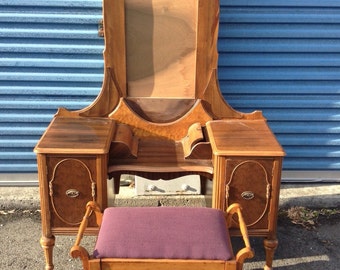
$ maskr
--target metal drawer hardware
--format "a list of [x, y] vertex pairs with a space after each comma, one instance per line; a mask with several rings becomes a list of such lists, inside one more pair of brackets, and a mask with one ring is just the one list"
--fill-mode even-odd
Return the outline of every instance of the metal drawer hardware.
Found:
[[66, 195], [71, 198], [75, 198], [79, 196], [80, 194], [80, 192], [78, 190], [74, 189], [70, 189], [66, 191]]
[[251, 191], [243, 191], [241, 195], [243, 199], [248, 200], [252, 200], [255, 196], [253, 192]]

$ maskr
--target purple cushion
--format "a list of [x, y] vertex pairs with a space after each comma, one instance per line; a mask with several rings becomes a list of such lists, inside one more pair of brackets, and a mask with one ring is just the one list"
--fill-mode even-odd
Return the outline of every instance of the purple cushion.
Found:
[[163, 207], [133, 207], [129, 208], [125, 207], [112, 207], [105, 210], [101, 227], [93, 256], [96, 258], [129, 258], [180, 259], [230, 260], [233, 256], [230, 240], [223, 212], [217, 209], [205, 208]]

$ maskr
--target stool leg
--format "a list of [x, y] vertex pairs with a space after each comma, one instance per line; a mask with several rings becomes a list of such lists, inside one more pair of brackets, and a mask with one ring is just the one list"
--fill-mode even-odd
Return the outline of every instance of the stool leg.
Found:
[[50, 237], [46, 237], [42, 236], [40, 240], [41, 247], [43, 248], [45, 257], [45, 270], [52, 270], [54, 269], [53, 260], [53, 250], [55, 243], [55, 238], [53, 235]]
[[264, 246], [266, 253], [266, 264], [264, 268], [264, 270], [271, 270], [273, 269], [272, 266], [275, 251], [278, 245], [278, 240], [276, 239], [264, 239]]

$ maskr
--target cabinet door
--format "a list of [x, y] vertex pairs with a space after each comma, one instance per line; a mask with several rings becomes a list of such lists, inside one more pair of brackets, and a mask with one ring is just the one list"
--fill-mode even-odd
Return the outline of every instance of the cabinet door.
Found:
[[[96, 183], [94, 178], [96, 167], [96, 161], [95, 157], [49, 157], [47, 160], [50, 202], [50, 208], [52, 209], [51, 224], [53, 228], [64, 227], [77, 227], [81, 223], [87, 202], [96, 199]], [[89, 226], [96, 226], [94, 214], [89, 221]]]
[[[242, 206], [242, 211], [245, 222], [248, 228], [264, 229], [268, 228], [268, 213], [270, 204], [271, 196], [272, 173], [273, 165], [273, 160], [269, 159], [226, 159], [226, 196], [227, 204], [238, 203]], [[239, 224], [236, 218], [234, 218], [235, 224]]]

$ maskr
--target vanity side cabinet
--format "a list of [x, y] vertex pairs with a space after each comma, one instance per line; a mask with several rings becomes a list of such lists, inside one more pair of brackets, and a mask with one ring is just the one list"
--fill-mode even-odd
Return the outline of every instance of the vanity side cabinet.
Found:
[[[272, 269], [272, 265], [274, 257], [274, 253], [278, 245], [277, 235], [276, 237], [278, 207], [282, 165], [282, 160], [284, 155], [284, 151], [269, 128], [265, 120], [220, 120], [208, 122], [206, 126], [213, 153], [213, 162], [214, 170], [212, 207], [224, 210], [233, 203], [239, 203], [242, 208], [243, 217], [246, 223], [249, 235], [264, 237], [264, 246], [266, 253], [266, 260], [265, 269]], [[240, 235], [240, 231], [238, 227], [238, 220], [235, 218], [230, 231], [231, 235]]]
[[[96, 118], [66, 117], [54, 117], [50, 124], [41, 138], [38, 142], [34, 150], [37, 155], [41, 213], [42, 233], [40, 243], [44, 251], [46, 263], [46, 269], [53, 269], [53, 248], [55, 244], [55, 235], [60, 234], [76, 234], [85, 212], [87, 202], [92, 201], [96, 201], [102, 209], [107, 208], [107, 178], [108, 156], [111, 143], [115, 130], [115, 122], [109, 119]], [[99, 230], [93, 214], [89, 220], [89, 227], [86, 231], [87, 234], [94, 234]]]
[[[52, 234], [76, 233], [79, 226], [85, 213], [87, 201], [95, 201], [104, 209], [107, 205], [107, 194], [106, 189], [108, 158], [109, 149], [115, 129], [115, 123], [109, 119], [56, 117], [52, 121], [35, 148], [37, 155], [43, 229], [43, 234], [48, 237]], [[89, 219], [89, 228], [88, 232], [95, 232], [97, 227], [94, 215]]]

